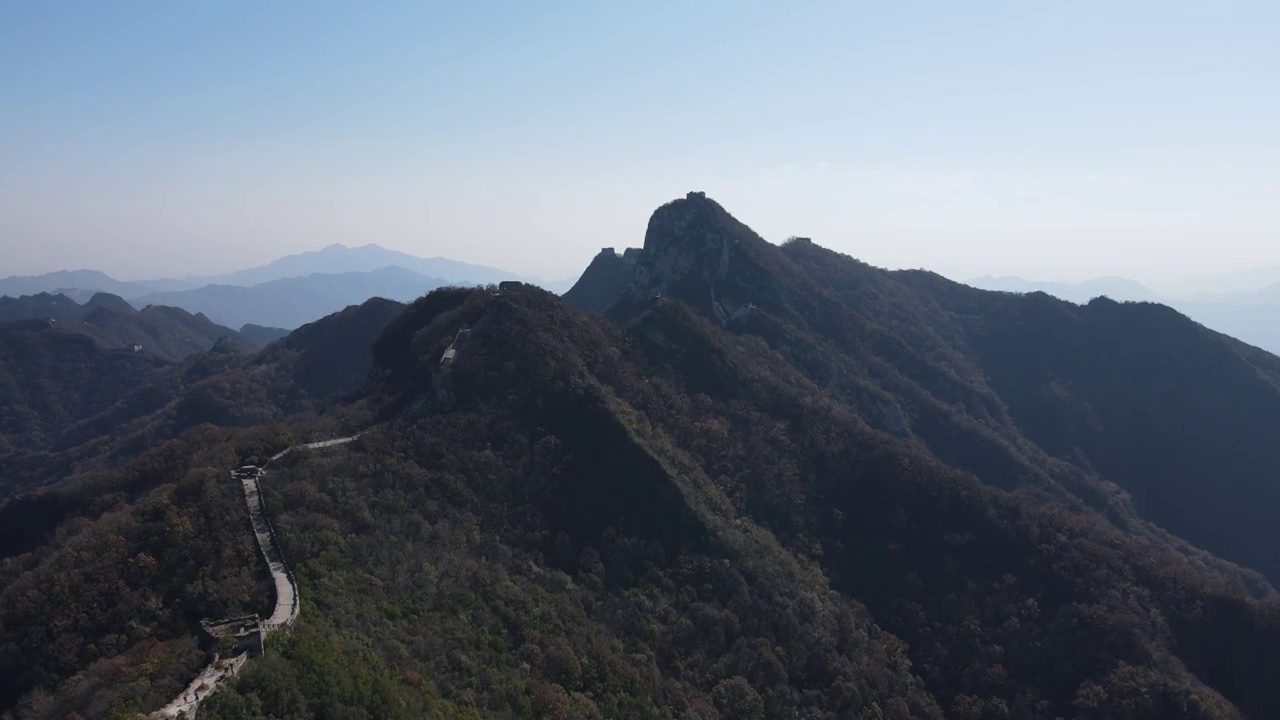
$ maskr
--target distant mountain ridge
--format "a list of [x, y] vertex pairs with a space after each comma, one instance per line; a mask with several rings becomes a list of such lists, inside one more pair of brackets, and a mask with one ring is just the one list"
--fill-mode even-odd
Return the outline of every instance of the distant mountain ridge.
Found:
[[376, 297], [399, 301], [410, 301], [438, 287], [459, 283], [448, 279], [425, 276], [397, 265], [374, 270], [333, 273], [316, 273], [300, 277], [277, 279], [246, 287], [235, 285], [208, 285], [192, 290], [148, 294], [135, 299], [136, 304], [170, 305], [205, 314], [216, 321], [234, 327], [256, 325], [287, 329], [294, 329], [348, 307]]
[[138, 349], [171, 360], [179, 360], [195, 353], [206, 351], [223, 337], [248, 349], [258, 349], [264, 345], [232, 329], [215, 323], [203, 314], [189, 312], [181, 308], [158, 305], [149, 306], [140, 311], [118, 296], [100, 291], [82, 305], [63, 295], [41, 294], [16, 298], [0, 297], [0, 324], [36, 321], [56, 332], [88, 336], [105, 349]]
[[[545, 282], [496, 268], [439, 257], [423, 258], [371, 244], [353, 247], [335, 243], [320, 250], [292, 254], [260, 266], [210, 276], [123, 282], [95, 270], [64, 271], [35, 276], [15, 276], [0, 280], [0, 299], [49, 294], [41, 302], [52, 303], [45, 315], [57, 316], [57, 296], [65, 296], [77, 304], [88, 301], [98, 292], [108, 292], [141, 307], [151, 304], [180, 307], [194, 313], [204, 313], [215, 321], [235, 328], [247, 325], [292, 329], [376, 296], [406, 302], [442, 285], [484, 285], [513, 280], [535, 283], [556, 291], [563, 289], [565, 282]], [[25, 300], [25, 310], [0, 301], [0, 315], [30, 316], [32, 300]]]
[[1078, 282], [1056, 281], [1035, 281], [1016, 276], [996, 276], [986, 275], [965, 282], [970, 286], [982, 289], [1012, 292], [1029, 292], [1040, 291], [1071, 302], [1085, 303], [1096, 297], [1105, 296], [1117, 301], [1156, 301], [1159, 296], [1141, 283], [1127, 278], [1111, 276], [1095, 278]]
[[198, 289], [208, 285], [253, 286], [267, 282], [316, 274], [337, 274], [351, 272], [369, 272], [390, 267], [400, 267], [428, 277], [440, 278], [450, 283], [479, 285], [511, 280], [520, 280], [553, 288], [561, 283], [541, 281], [497, 268], [439, 257], [423, 258], [370, 243], [356, 248], [336, 243], [319, 250], [292, 254], [259, 266], [214, 275], [132, 281], [122, 281], [96, 270], [60, 271], [31, 276], [12, 276], [0, 279], [0, 296], [16, 297], [43, 293], [61, 293], [80, 301], [81, 296], [95, 292], [108, 292], [130, 300], [149, 294]]
[[12, 276], [0, 279], [0, 296], [15, 298], [25, 295], [36, 295], [42, 293], [61, 293], [72, 295], [76, 291], [83, 293], [105, 292], [127, 298], [142, 294], [194, 286], [182, 280], [119, 281], [97, 270], [76, 270], [72, 271], [60, 271], [33, 276]]
[[[1251, 286], [1233, 291], [1183, 296], [1162, 296], [1140, 283], [1126, 278], [1106, 277], [1076, 282], [1054, 281], [1036, 281], [1014, 276], [995, 277], [988, 275], [970, 280], [965, 284], [981, 289], [1020, 293], [1043, 292], [1054, 297], [1079, 304], [1085, 304], [1098, 297], [1127, 302], [1159, 302], [1174, 308], [1207, 327], [1276, 354], [1280, 354], [1280, 283], [1257, 288]], [[1270, 277], [1268, 270], [1262, 269], [1252, 273], [1236, 273], [1236, 277], [1255, 280]]]
[[0, 322], [9, 322], [18, 320], [44, 318], [61, 319], [74, 318], [78, 319], [86, 312], [85, 307], [65, 295], [42, 292], [14, 297], [5, 296], [0, 298]]
[[515, 274], [495, 268], [458, 261], [442, 257], [423, 258], [371, 244], [355, 247], [335, 243], [322, 249], [289, 255], [261, 266], [219, 275], [188, 279], [203, 284], [251, 286], [275, 280], [321, 274], [334, 274], [352, 272], [368, 272], [391, 267], [400, 267], [427, 277], [440, 278], [447, 282], [469, 284], [486, 284], [521, 278]]

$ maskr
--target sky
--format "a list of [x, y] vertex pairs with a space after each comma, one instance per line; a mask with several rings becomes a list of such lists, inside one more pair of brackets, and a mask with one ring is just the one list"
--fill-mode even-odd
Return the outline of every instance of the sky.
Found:
[[797, 2], [486, 2], [64, 2], [0, 3], [0, 276], [92, 267], [124, 279], [218, 273], [333, 244], [377, 244], [423, 256], [445, 256], [551, 279], [573, 277], [603, 246], [639, 246], [652, 209], [691, 190], [703, 190], [769, 241], [800, 235], [879, 266], [929, 268], [958, 279], [988, 274], [1064, 280], [1118, 274], [1158, 285], [1280, 261], [1280, 2], [1230, 0]]

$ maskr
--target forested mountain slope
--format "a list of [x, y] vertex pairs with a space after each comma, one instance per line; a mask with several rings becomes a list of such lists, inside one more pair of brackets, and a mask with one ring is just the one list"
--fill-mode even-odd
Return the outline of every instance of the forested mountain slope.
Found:
[[63, 332], [89, 336], [106, 349], [134, 349], [176, 361], [195, 353], [206, 351], [221, 338], [230, 338], [247, 348], [257, 348], [264, 345], [229, 328], [216, 324], [203, 315], [190, 313], [178, 307], [150, 305], [139, 311], [119, 296], [98, 292], [81, 305], [64, 295], [41, 294], [14, 298], [0, 296], [0, 323], [21, 320], [45, 320], [53, 328]]
[[1260, 571], [1275, 575], [1272, 530], [1259, 520], [1273, 501], [1267, 427], [1278, 427], [1276, 359], [1206, 330], [1159, 306], [1069, 303], [973, 290], [924, 272], [884, 272], [801, 240], [774, 247], [699, 193], [655, 211], [630, 278], [602, 317], [529, 286], [437, 290], [406, 307], [369, 303], [293, 333], [256, 357], [225, 350], [195, 358], [162, 377], [204, 376], [168, 387], [167, 405], [134, 421], [155, 429], [116, 439], [56, 483], [0, 507], [0, 518], [44, 517], [36, 545], [0, 539], [0, 704], [24, 718], [127, 713], [158, 708], [198, 663], [194, 623], [209, 614], [263, 608], [270, 595], [242, 545], [245, 519], [224, 476], [231, 465], [320, 434], [367, 430], [352, 444], [328, 453], [292, 452], [270, 469], [263, 493], [307, 605], [292, 633], [200, 709], [204, 718], [914, 718], [1276, 718], [1280, 598]]
[[[325, 437], [368, 422], [356, 407], [321, 413], [330, 400], [367, 377], [373, 358], [366, 339], [361, 360], [358, 338], [376, 336], [398, 306], [378, 298], [298, 330], [314, 344], [277, 345], [270, 355], [251, 355], [231, 343], [221, 343], [176, 365], [132, 353], [107, 353], [86, 338], [57, 332], [35, 339], [54, 344], [71, 343], [80, 354], [28, 341], [16, 344], [26, 353], [43, 352], [45, 375], [17, 378], [13, 384], [27, 390], [55, 388], [82, 403], [51, 414], [39, 445], [28, 444], [30, 423], [0, 457], [0, 711], [16, 710], [18, 717], [131, 717], [138, 711], [155, 709], [172, 698], [208, 659], [198, 643], [200, 620], [269, 609], [271, 585], [258, 570], [240, 489], [228, 481], [229, 470], [249, 460], [273, 454], [302, 438]], [[345, 348], [332, 367], [319, 367], [338, 345], [336, 338], [357, 339], [355, 349]], [[95, 377], [103, 386], [101, 398], [73, 383], [82, 377], [91, 389]], [[105, 382], [114, 362], [119, 383]]]
[[166, 372], [171, 363], [152, 355], [124, 350], [105, 350], [90, 337], [77, 333], [61, 332], [43, 319], [0, 323], [0, 455], [15, 451], [42, 448], [53, 444], [59, 432], [78, 421], [106, 410], [135, 388], [154, 381]]
[[693, 196], [655, 212], [633, 285], [610, 312], [625, 322], [658, 295], [677, 297], [735, 332], [760, 337], [824, 391], [849, 403], [865, 421], [887, 432], [919, 439], [942, 461], [972, 472], [989, 485], [1062, 491], [1123, 518], [1132, 500], [1139, 515], [1224, 557], [1280, 578], [1280, 528], [1267, 518], [1280, 516], [1280, 490], [1269, 480], [1280, 476], [1280, 446], [1272, 440], [1280, 427], [1280, 359], [1206, 329], [1162, 305], [1120, 304], [1101, 299], [1082, 307], [1041, 294], [1021, 295], [980, 291], [925, 272], [885, 272], [800, 239], [779, 247], [766, 243], [709, 199]]
[[88, 337], [58, 330], [44, 321], [0, 324], [0, 494], [0, 500], [16, 491], [47, 484], [73, 468], [130, 457], [202, 423], [241, 429], [278, 421], [291, 415], [316, 412], [333, 399], [356, 388], [368, 376], [372, 362], [370, 344], [402, 306], [392, 301], [377, 298], [306, 326], [256, 356], [228, 338], [175, 364], [144, 353], [104, 349]]
[[[877, 431], [754, 337], [724, 332], [683, 302], [657, 301], [622, 329], [577, 315], [538, 290], [508, 288], [500, 297], [481, 292], [433, 293], [400, 317], [376, 347], [384, 373], [375, 391], [399, 420], [357, 443], [353, 456], [299, 461], [276, 486], [276, 509], [302, 579], [331, 601], [274, 662], [254, 666], [236, 691], [214, 699], [211, 717], [325, 715], [378, 706], [387, 717], [457, 712], [469, 704], [485, 717], [682, 717], [773, 717], [828, 712], [838, 717], [1215, 717], [1266, 716], [1277, 708], [1265, 677], [1275, 667], [1266, 648], [1278, 638], [1276, 599], [1257, 578], [1151, 531], [1125, 531], [1097, 512], [1049, 501], [1055, 491], [1007, 492], [938, 461], [922, 442]], [[361, 652], [339, 629], [346, 625], [392, 641], [376, 666], [404, 681], [340, 687], [329, 658]], [[832, 612], [854, 636], [823, 629]], [[457, 353], [442, 371], [439, 357], [450, 343]], [[901, 638], [910, 667], [892, 658]], [[374, 600], [358, 590], [369, 583], [383, 589]], [[418, 619], [410, 626], [388, 619], [401, 612]], [[341, 542], [317, 542], [320, 527]], [[842, 680], [846, 662], [861, 670]], [[350, 512], [332, 512], [340, 497]]]

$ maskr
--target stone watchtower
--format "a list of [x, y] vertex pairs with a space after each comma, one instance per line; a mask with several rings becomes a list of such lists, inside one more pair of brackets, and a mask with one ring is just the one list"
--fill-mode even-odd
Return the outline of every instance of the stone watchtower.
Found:
[[219, 656], [232, 656], [246, 654], [251, 657], [261, 656], [264, 652], [264, 635], [261, 621], [258, 615], [254, 614], [221, 620], [201, 623], [202, 628], [211, 640], [215, 643]]

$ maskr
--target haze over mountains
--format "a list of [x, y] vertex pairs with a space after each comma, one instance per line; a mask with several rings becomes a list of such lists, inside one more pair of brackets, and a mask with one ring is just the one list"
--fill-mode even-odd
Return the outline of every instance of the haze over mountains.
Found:
[[1015, 276], [993, 276], [987, 275], [969, 280], [965, 283], [982, 289], [1021, 293], [1044, 292], [1058, 298], [1080, 304], [1086, 303], [1097, 297], [1104, 296], [1117, 301], [1155, 301], [1158, 297], [1156, 293], [1137, 281], [1119, 277], [1104, 277], [1076, 282], [1034, 281]]
[[199, 707], [202, 720], [263, 717], [832, 718], [1231, 720], [1280, 717], [1276, 648], [1280, 640], [1280, 491], [1280, 358], [1204, 328], [1163, 305], [982, 291], [925, 271], [884, 271], [800, 238], [773, 246], [700, 192], [654, 211], [639, 250], [600, 253], [565, 299], [528, 285], [439, 288], [407, 305], [374, 299], [307, 325], [255, 354], [224, 341], [174, 364], [20, 328], [0, 360], [0, 709], [21, 718], [106, 717], [151, 712], [176, 696], [211, 656], [198, 622], [271, 608], [274, 587], [255, 558], [244, 499], [229, 470], [304, 442], [362, 434], [326, 452], [295, 451], [269, 467], [261, 495], [303, 598], [298, 622]]
[[[434, 288], [447, 284], [480, 285], [524, 278], [499, 269], [442, 258], [420, 258], [372, 244], [356, 247], [335, 244], [320, 250], [287, 256], [262, 266], [214, 276], [138, 281], [118, 281], [96, 270], [65, 271], [27, 277], [11, 277], [0, 280], [0, 296], [15, 298], [43, 293], [62, 294], [80, 303], [104, 291], [125, 298], [135, 309], [153, 305], [167, 305], [206, 315], [216, 322], [237, 328], [247, 324], [292, 329], [375, 296], [408, 301]], [[541, 283], [555, 292], [567, 289], [568, 283]]]
[[[107, 292], [127, 299], [136, 309], [155, 304], [179, 307], [235, 329], [248, 325], [291, 329], [372, 297], [408, 301], [431, 289], [450, 284], [488, 284], [523, 278], [500, 269], [439, 258], [420, 258], [371, 244], [352, 248], [335, 244], [319, 250], [287, 256], [262, 266], [214, 276], [122, 282], [93, 270], [69, 271], [0, 280], [0, 296], [16, 297], [44, 293], [62, 294], [82, 304], [98, 292]], [[1121, 277], [1102, 277], [1078, 282], [1036, 281], [1014, 276], [983, 276], [966, 281], [974, 287], [1011, 292], [1042, 292], [1080, 304], [1101, 296], [1121, 301], [1146, 301], [1166, 303], [1211, 328], [1273, 352], [1280, 352], [1280, 270], [1262, 268], [1191, 283], [1175, 294], [1157, 292], [1136, 281]], [[597, 312], [603, 311], [600, 286], [618, 282], [618, 274], [628, 272], [629, 261], [620, 256], [615, 262], [608, 248], [596, 261], [616, 266], [611, 274], [587, 272], [575, 282], [535, 282], [554, 292], [567, 292], [574, 305]]]
[[322, 273], [272, 280], [249, 286], [213, 284], [190, 290], [146, 294], [131, 300], [136, 305], [170, 305], [205, 314], [211, 318], [234, 327], [250, 324], [290, 329], [296, 328], [349, 306], [376, 297], [400, 301], [410, 301], [433, 289], [446, 285], [467, 283], [426, 276], [398, 266], [369, 271]]
[[1280, 2], [1071, 2], [318, 3], [0, 2], [0, 720], [1280, 720], [1280, 353], [1280, 92]]
[[1113, 277], [1101, 278], [1080, 282], [1043, 282], [1008, 276], [1003, 277], [983, 276], [967, 282], [974, 287], [1020, 293], [1041, 292], [1076, 303], [1085, 303], [1096, 297], [1103, 296], [1119, 301], [1140, 301], [1165, 303], [1208, 327], [1274, 353], [1280, 353], [1280, 279], [1280, 269], [1259, 269], [1203, 281], [1177, 294], [1160, 294], [1133, 280]]
[[394, 266], [404, 268], [425, 276], [444, 278], [454, 283], [485, 284], [520, 278], [515, 274], [494, 268], [455, 261], [445, 258], [421, 258], [372, 244], [355, 247], [333, 244], [322, 249], [290, 255], [260, 266], [218, 275], [136, 281], [118, 281], [101, 272], [90, 270], [63, 271], [34, 276], [0, 278], [0, 294], [13, 297], [44, 292], [57, 292], [65, 289], [109, 292], [131, 299], [150, 293], [195, 289], [207, 285], [251, 286], [275, 280], [299, 277], [318, 273], [335, 274], [350, 272], [367, 272]]
[[421, 258], [372, 244], [355, 247], [334, 244], [320, 250], [289, 255], [262, 266], [215, 276], [189, 279], [194, 282], [209, 284], [249, 286], [280, 279], [319, 274], [333, 274], [351, 272], [367, 272], [392, 267], [399, 267], [427, 277], [442, 278], [454, 283], [487, 284], [519, 279], [517, 275], [495, 268], [460, 262], [441, 257]]

